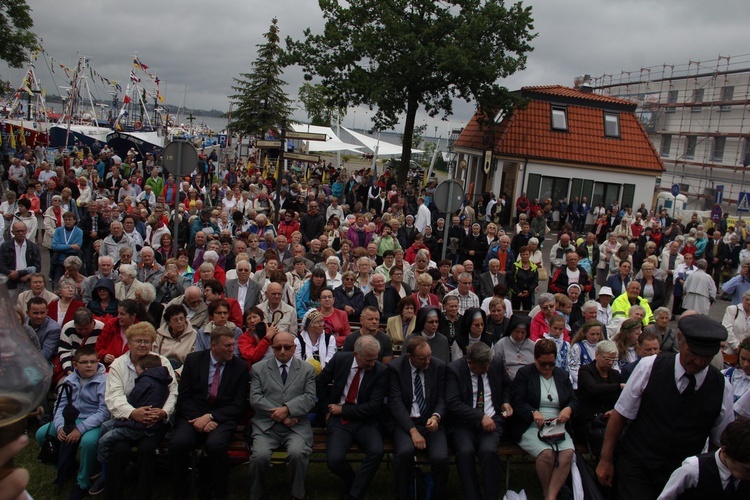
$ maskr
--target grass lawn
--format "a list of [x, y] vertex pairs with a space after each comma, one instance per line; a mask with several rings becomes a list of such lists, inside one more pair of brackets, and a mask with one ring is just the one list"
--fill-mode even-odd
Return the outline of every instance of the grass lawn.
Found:
[[[28, 490], [35, 500], [65, 499], [74, 485], [71, 479], [61, 491], [51, 484], [57, 475], [54, 467], [38, 463], [36, 459], [39, 449], [32, 436], [31, 444], [15, 459], [16, 466], [28, 468], [31, 478]], [[341, 499], [343, 485], [337, 477], [329, 472], [325, 463], [312, 462], [306, 479], [307, 499]], [[518, 491], [525, 489], [530, 499], [541, 498], [541, 492], [532, 462], [517, 462], [512, 465], [510, 480], [510, 489]], [[391, 462], [384, 459], [368, 493], [367, 499], [390, 499], [395, 498], [393, 475]], [[290, 498], [290, 488], [289, 479], [286, 469], [283, 465], [274, 465], [269, 471], [266, 497], [270, 499]], [[247, 499], [249, 495], [250, 480], [247, 466], [235, 465], [230, 472], [230, 499]], [[158, 474], [154, 498], [167, 499], [171, 497], [171, 491], [169, 471], [165, 470]], [[448, 488], [448, 498], [463, 498], [462, 490], [455, 467], [451, 467]], [[134, 484], [134, 468], [130, 468], [126, 484]], [[125, 498], [135, 498], [134, 491], [126, 492]], [[505, 484], [504, 468], [503, 475], [497, 479]]]

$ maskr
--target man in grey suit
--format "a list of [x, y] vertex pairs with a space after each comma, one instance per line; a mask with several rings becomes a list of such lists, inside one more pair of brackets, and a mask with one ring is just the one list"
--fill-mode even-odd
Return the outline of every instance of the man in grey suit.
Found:
[[253, 365], [250, 402], [255, 414], [252, 419], [252, 454], [250, 458], [250, 472], [252, 480], [251, 499], [262, 499], [264, 481], [273, 451], [283, 447], [287, 452], [287, 461], [292, 478], [292, 498], [302, 498], [306, 495], [304, 481], [309, 463], [309, 456], [312, 450], [313, 434], [307, 414], [315, 405], [316, 397], [314, 369], [311, 364], [299, 360], [294, 357], [295, 344], [293, 335], [282, 331], [274, 336], [272, 347], [274, 352], [274, 356]]
[[226, 281], [225, 290], [225, 296], [238, 300], [243, 316], [246, 310], [258, 304], [258, 300], [261, 290], [261, 286], [256, 282], [250, 278], [250, 264], [246, 261], [241, 261], [236, 264], [237, 279], [231, 279]]
[[498, 284], [502, 284], [507, 286], [505, 275], [499, 272], [500, 270], [500, 261], [497, 259], [490, 259], [488, 267], [488, 271], [481, 274], [479, 279], [480, 283], [480, 290], [479, 292], [480, 300], [493, 296], [494, 287]]

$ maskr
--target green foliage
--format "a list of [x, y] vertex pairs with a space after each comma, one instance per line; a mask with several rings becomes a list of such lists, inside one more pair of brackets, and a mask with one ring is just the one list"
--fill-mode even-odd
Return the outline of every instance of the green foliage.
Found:
[[300, 87], [298, 95], [300, 102], [302, 102], [304, 108], [312, 125], [323, 126], [330, 126], [334, 124], [337, 119], [341, 120], [345, 114], [343, 108], [335, 106], [332, 102], [326, 87], [320, 84], [313, 85], [309, 83], [305, 83]]
[[233, 79], [237, 84], [231, 87], [235, 93], [229, 97], [235, 105], [229, 127], [230, 132], [246, 135], [256, 135], [262, 137], [268, 129], [277, 133], [283, 119], [292, 113], [291, 101], [284, 91], [285, 82], [280, 78], [283, 68], [280, 61], [284, 52], [280, 45], [278, 21], [274, 18], [268, 32], [263, 35], [266, 42], [258, 45], [257, 59], [252, 64], [252, 73], [241, 73], [239, 78]]
[[31, 10], [25, 0], [0, 0], [0, 46], [0, 60], [7, 62], [9, 66], [17, 68], [29, 60], [29, 52], [37, 48], [37, 42], [36, 35], [30, 31], [33, 26], [33, 21], [30, 14]]
[[432, 116], [452, 114], [453, 98], [476, 102], [478, 108], [484, 110], [512, 110], [515, 98], [498, 81], [524, 68], [527, 54], [532, 48], [529, 43], [534, 38], [531, 11], [519, 2], [506, 7], [503, 0], [451, 0], [444, 2], [429, 0], [351, 0], [341, 3], [337, 0], [319, 0], [326, 23], [323, 34], [313, 34], [310, 29], [305, 30], [303, 41], [287, 38], [288, 62], [301, 65], [308, 78], [318, 75], [335, 102], [376, 107], [375, 129], [394, 128], [405, 114], [401, 175], [403, 180], [411, 154], [416, 113], [421, 108]]

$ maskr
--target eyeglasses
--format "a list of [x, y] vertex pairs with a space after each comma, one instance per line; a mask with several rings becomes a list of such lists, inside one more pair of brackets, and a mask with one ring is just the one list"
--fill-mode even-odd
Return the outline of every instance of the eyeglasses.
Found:
[[154, 343], [149, 339], [131, 339], [131, 341], [133, 344], [140, 345], [148, 345]]
[[273, 346], [273, 349], [278, 352], [285, 351], [291, 351], [296, 347], [293, 345], [276, 345], [278, 346]]
[[439, 320], [435, 319], [433, 320], [427, 320], [426, 319], [425, 324], [435, 324], [439, 323]]
[[541, 368], [552, 368], [555, 366], [555, 362], [540, 362], [538, 363], [540, 367]]
[[618, 358], [616, 357], [602, 357], [603, 360], [609, 363], [614, 363], [618, 361]]

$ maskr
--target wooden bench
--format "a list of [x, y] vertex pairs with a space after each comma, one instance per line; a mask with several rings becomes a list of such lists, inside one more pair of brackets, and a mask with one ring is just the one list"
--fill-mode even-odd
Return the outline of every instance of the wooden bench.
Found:
[[[512, 461], [523, 461], [532, 462], [533, 458], [515, 443], [503, 441], [498, 448], [498, 455], [505, 460], [505, 489], [508, 489], [510, 481], [510, 470]], [[245, 426], [238, 426], [229, 444], [230, 462], [234, 464], [247, 464], [251, 453], [244, 438], [244, 432]], [[327, 435], [325, 429], [319, 428], [313, 428], [313, 441], [311, 461], [316, 462], [325, 462]], [[384, 440], [384, 460], [389, 461], [395, 452], [394, 442], [388, 436]], [[352, 444], [347, 455], [348, 459], [355, 462], [361, 461], [363, 452], [356, 444]], [[282, 465], [287, 457], [285, 451], [275, 451], [272, 456], [272, 464]], [[422, 451], [415, 456], [417, 463], [422, 464], [430, 464], [426, 452]], [[588, 447], [582, 443], [576, 443], [576, 451], [584, 455], [589, 455]], [[451, 449], [450, 454], [453, 458], [454, 454]]]

